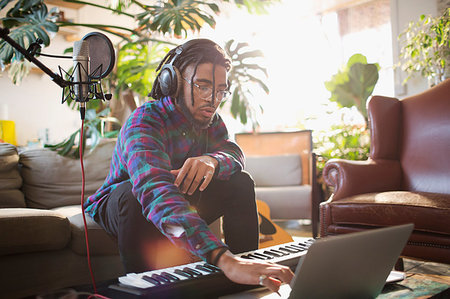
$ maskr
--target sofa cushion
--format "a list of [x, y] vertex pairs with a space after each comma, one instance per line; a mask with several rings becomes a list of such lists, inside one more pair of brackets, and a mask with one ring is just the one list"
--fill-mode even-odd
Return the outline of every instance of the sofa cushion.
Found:
[[[69, 205], [78, 204], [81, 202], [81, 173], [80, 160], [60, 156], [56, 152], [46, 149], [32, 149], [20, 153], [20, 162], [22, 166], [21, 172], [23, 180], [23, 190], [25, 197], [27, 206], [37, 208], [51, 208]], [[108, 173], [112, 154], [115, 144], [114, 140], [109, 140], [99, 144], [90, 154], [85, 155], [84, 160], [84, 165], [86, 181], [85, 190], [85, 198], [94, 193], [102, 184]]]
[[25, 202], [23, 193], [19, 190], [22, 185], [22, 179], [19, 172], [18, 167], [19, 156], [17, 150], [15, 146], [7, 143], [0, 143], [0, 208], [20, 208], [25, 207]]
[[291, 186], [300, 185], [302, 182], [302, 174], [301, 155], [286, 154], [288, 155], [258, 156], [246, 156], [245, 170], [249, 172], [255, 181], [256, 186], [260, 187], [275, 186]]
[[[70, 248], [76, 253], [80, 255], [86, 255], [87, 250], [86, 249], [84, 222], [81, 211], [81, 205], [72, 205], [70, 206], [60, 207], [52, 209], [52, 210], [65, 216], [69, 219], [71, 228], [71, 235]], [[86, 223], [88, 228], [89, 244], [90, 253], [92, 256], [97, 255], [115, 255], [119, 253], [116, 240], [111, 236], [88, 215], [86, 215]]]
[[400, 224], [408, 222], [413, 222], [415, 226], [415, 231], [419, 231], [450, 235], [449, 215], [450, 213], [450, 195], [446, 194], [427, 193], [403, 191], [389, 191], [389, 192], [361, 194], [335, 201], [329, 202], [332, 223], [340, 224], [344, 225], [348, 224], [384, 226]]
[[44, 251], [49, 250], [58, 250], [67, 246], [70, 238], [70, 224], [68, 219], [62, 215], [49, 210], [45, 210], [25, 208], [4, 208], [0, 210], [0, 255], [16, 254], [20, 253]]
[[274, 219], [307, 219], [311, 218], [311, 193], [312, 189], [310, 185], [301, 185], [297, 186], [273, 187], [255, 187], [256, 198], [265, 202], [269, 205], [271, 218]]

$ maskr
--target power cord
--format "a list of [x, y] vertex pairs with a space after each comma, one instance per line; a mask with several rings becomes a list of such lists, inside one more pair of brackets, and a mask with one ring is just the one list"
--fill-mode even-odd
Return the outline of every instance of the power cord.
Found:
[[[90, 253], [89, 244], [87, 224], [86, 219], [84, 207], [85, 180], [85, 175], [83, 158], [84, 134], [84, 111], [82, 111], [80, 132], [79, 149], [80, 160], [82, 180], [81, 199], [81, 203], [82, 215], [84, 224], [85, 236], [86, 246], [88, 265], [90, 273], [94, 294], [87, 298], [95, 298], [110, 299], [97, 293], [97, 289], [90, 257]], [[80, 110], [85, 108], [83, 104], [83, 107], [80, 107]]]

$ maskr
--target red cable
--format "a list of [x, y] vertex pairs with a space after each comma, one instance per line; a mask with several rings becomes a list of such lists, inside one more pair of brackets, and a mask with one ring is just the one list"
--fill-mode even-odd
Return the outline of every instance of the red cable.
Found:
[[92, 268], [90, 257], [90, 253], [88, 236], [88, 232], [85, 214], [84, 211], [84, 204], [85, 182], [85, 176], [83, 160], [83, 143], [84, 123], [84, 119], [82, 119], [82, 122], [80, 132], [79, 150], [81, 169], [82, 179], [81, 202], [81, 206], [84, 225], [86, 244], [87, 256], [89, 269], [93, 287], [95, 295], [96, 293], [97, 295], [97, 290], [95, 281]]

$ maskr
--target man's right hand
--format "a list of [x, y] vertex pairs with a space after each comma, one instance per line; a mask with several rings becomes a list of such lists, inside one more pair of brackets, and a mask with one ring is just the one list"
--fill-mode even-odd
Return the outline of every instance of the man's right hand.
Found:
[[[281, 265], [248, 260], [235, 256], [229, 250], [226, 253], [222, 255], [216, 265], [223, 271], [227, 278], [237, 283], [244, 284], [258, 285], [261, 283], [272, 291], [277, 293], [282, 283], [290, 283], [294, 276], [294, 274], [289, 267]], [[212, 252], [213, 257], [217, 253], [217, 249]]]

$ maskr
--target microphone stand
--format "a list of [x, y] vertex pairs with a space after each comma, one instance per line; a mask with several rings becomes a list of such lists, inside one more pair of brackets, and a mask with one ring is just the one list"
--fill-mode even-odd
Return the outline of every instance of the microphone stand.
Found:
[[48, 75], [49, 75], [56, 84], [63, 88], [73, 84], [73, 83], [65, 80], [59, 75], [53, 72], [47, 67], [33, 56], [31, 50], [34, 48], [35, 44], [31, 44], [28, 50], [25, 49], [20, 45], [8, 36], [9, 32], [8, 28], [0, 28], [0, 37], [21, 53], [29, 61], [33, 63]]

